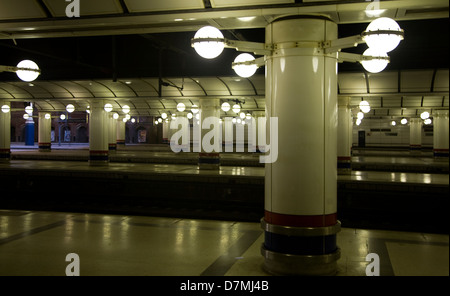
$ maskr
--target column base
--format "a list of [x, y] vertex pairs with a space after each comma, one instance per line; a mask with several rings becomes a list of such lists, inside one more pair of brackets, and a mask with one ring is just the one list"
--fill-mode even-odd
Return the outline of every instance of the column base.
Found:
[[416, 155], [421, 154], [421, 152], [422, 146], [420, 145], [410, 145], [410, 154]]
[[265, 259], [264, 269], [268, 272], [275, 275], [302, 275], [306, 276], [319, 275], [334, 275], [337, 271], [337, 261], [340, 257], [340, 249], [337, 245], [336, 234], [341, 230], [341, 224], [338, 220], [334, 225], [320, 227], [312, 226], [297, 227], [269, 223], [263, 218], [260, 225], [265, 232], [265, 240], [261, 247], [261, 253]]
[[219, 153], [199, 153], [198, 166], [199, 170], [219, 170], [220, 168], [220, 157]]
[[352, 170], [351, 165], [351, 158], [350, 156], [348, 157], [338, 157], [337, 164], [337, 171], [338, 175], [350, 175]]
[[433, 156], [437, 158], [448, 158], [449, 156], [449, 149], [433, 149]]
[[10, 149], [0, 149], [0, 162], [9, 162], [11, 158], [11, 156]]
[[268, 250], [265, 247], [263, 243], [261, 246], [261, 255], [264, 255], [265, 260], [263, 268], [267, 272], [274, 275], [293, 276], [291, 275], [310, 276], [329, 276], [337, 274], [337, 261], [340, 257], [341, 252], [339, 247], [334, 253], [322, 255], [297, 255], [280, 253]]
[[109, 143], [108, 147], [109, 153], [115, 153], [117, 150], [117, 144], [115, 143]]
[[109, 153], [108, 151], [100, 150], [90, 150], [89, 153], [89, 165], [97, 166], [108, 165], [109, 163]]
[[40, 152], [51, 152], [51, 143], [44, 143], [40, 142], [38, 143], [39, 151]]

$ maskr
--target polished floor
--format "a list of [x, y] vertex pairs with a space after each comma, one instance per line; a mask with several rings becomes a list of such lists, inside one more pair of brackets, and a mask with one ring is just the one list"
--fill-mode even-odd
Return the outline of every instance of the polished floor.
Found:
[[[66, 269], [73, 260], [66, 260], [66, 256], [71, 253], [77, 254], [79, 259], [79, 275], [85, 276], [269, 276], [262, 268], [264, 259], [260, 254], [260, 247], [265, 237], [259, 223], [151, 217], [71, 213], [0, 210], [0, 276], [66, 276]], [[366, 256], [370, 253], [376, 253], [380, 260], [379, 270], [381, 276], [449, 276], [449, 235], [343, 228], [338, 235], [338, 244], [342, 252], [338, 265], [337, 276], [365, 276], [368, 263]]]

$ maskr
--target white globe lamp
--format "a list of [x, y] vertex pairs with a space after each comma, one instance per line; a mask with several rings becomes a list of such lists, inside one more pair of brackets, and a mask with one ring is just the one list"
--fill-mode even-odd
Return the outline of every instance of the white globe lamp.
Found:
[[222, 33], [217, 28], [210, 26], [205, 26], [197, 31], [192, 40], [192, 45], [197, 53], [202, 57], [207, 59], [211, 59], [215, 58], [221, 54], [225, 46], [224, 41], [224, 37]]
[[[258, 68], [256, 64], [249, 64], [251, 65], [243, 64], [237, 64], [239, 65], [234, 65], [233, 68], [237, 75], [238, 75], [245, 78], [250, 77], [256, 72], [257, 68]], [[234, 63], [240, 63], [253, 61], [256, 59], [250, 54], [246, 53], [242, 53], [235, 58]]]
[[361, 63], [365, 70], [372, 73], [378, 73], [384, 70], [389, 62], [387, 53], [383, 52], [369, 48], [363, 53], [363, 56], [371, 57], [375, 57], [375, 58], [367, 60], [362, 60]]
[[364, 113], [366, 113], [370, 112], [370, 106], [369, 102], [365, 101], [361, 101], [359, 105], [360, 110]]
[[224, 102], [221, 106], [221, 108], [224, 112], [228, 112], [231, 108], [230, 104], [228, 102]]
[[[17, 70], [16, 73], [19, 78], [23, 81], [30, 82], [35, 80], [40, 74], [38, 65], [34, 62], [30, 60], [24, 60], [20, 62], [19, 62], [17, 66], [17, 68], [21, 68], [30, 69], [32, 70]], [[37, 71], [32, 71], [35, 70]]]
[[389, 52], [396, 48], [400, 42], [403, 38], [403, 30], [399, 26], [395, 20], [385, 17], [381, 17], [371, 22], [363, 33], [363, 39], [370, 48], [377, 51], [385, 52]]

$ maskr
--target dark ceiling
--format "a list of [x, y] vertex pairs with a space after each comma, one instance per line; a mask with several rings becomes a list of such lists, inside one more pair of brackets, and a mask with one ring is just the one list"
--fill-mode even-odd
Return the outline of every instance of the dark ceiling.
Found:
[[[139, 77], [170, 77], [221, 76], [236, 75], [231, 68], [231, 64], [237, 54], [233, 49], [227, 49], [217, 58], [213, 60], [207, 60], [198, 56], [190, 45], [190, 40], [196, 32], [181, 32], [138, 35], [126, 35], [91, 37], [77, 37], [34, 39], [19, 39], [16, 46], [11, 40], [0, 40], [0, 64], [14, 66], [23, 59], [32, 59], [42, 68], [42, 75], [37, 79], [44, 80], [101, 79], [108, 78], [113, 79]], [[441, 19], [402, 21], [397, 22], [405, 32], [405, 40], [401, 42], [397, 49], [390, 53], [391, 61], [386, 70], [424, 69], [449, 68], [449, 18]], [[246, 29], [246, 30], [223, 31], [226, 38], [260, 42], [264, 42], [264, 29]], [[344, 37], [359, 34], [366, 29], [367, 24], [340, 24], [339, 29], [340, 37]], [[339, 72], [360, 71], [364, 69], [358, 64], [344, 63], [339, 65]], [[9, 81], [18, 79], [11, 73], [0, 73], [0, 80]], [[348, 52], [361, 53], [367, 48], [364, 43], [355, 48], [344, 50]], [[264, 73], [264, 66], [258, 70], [260, 74]]]

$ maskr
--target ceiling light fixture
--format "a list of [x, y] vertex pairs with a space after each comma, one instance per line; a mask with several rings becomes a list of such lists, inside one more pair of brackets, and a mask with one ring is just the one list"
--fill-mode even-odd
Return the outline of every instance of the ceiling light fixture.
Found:
[[33, 81], [40, 75], [41, 71], [36, 63], [30, 60], [24, 60], [20, 62], [19, 62], [17, 66], [16, 67], [8, 66], [4, 66], [0, 65], [0, 72], [13, 72], [17, 74], [17, 75], [22, 81], [29, 82]]

